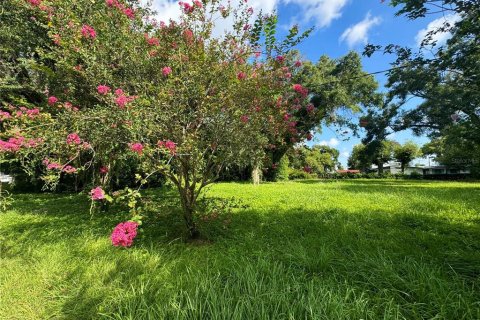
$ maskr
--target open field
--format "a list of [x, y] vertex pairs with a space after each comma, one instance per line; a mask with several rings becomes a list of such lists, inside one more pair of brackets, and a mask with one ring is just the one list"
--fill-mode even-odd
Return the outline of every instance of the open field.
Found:
[[[0, 216], [0, 319], [343, 319], [480, 319], [480, 183], [432, 182], [377, 180], [338, 181], [305, 181], [259, 185], [227, 183], [214, 185], [208, 191], [209, 196], [239, 199], [247, 207], [236, 209], [226, 230], [219, 224], [206, 224], [203, 231], [210, 239], [202, 243], [186, 243], [179, 238], [183, 225], [176, 209], [163, 206], [151, 213], [144, 226], [142, 233], [130, 250], [111, 247], [109, 236], [114, 226], [125, 218], [120, 207], [90, 218], [88, 198], [84, 195], [17, 195], [13, 208]], [[149, 191], [167, 203], [172, 202], [173, 192]]]

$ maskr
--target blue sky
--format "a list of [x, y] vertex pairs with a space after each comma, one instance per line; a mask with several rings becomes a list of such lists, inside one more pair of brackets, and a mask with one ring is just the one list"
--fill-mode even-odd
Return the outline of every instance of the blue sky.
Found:
[[[297, 24], [304, 30], [312, 26], [316, 26], [314, 33], [298, 47], [305, 58], [314, 62], [318, 60], [322, 55], [327, 55], [332, 58], [337, 58], [347, 54], [351, 49], [361, 53], [367, 42], [375, 44], [384, 45], [392, 43], [418, 49], [420, 36], [446, 18], [454, 21], [455, 17], [432, 16], [414, 21], [395, 16], [396, 9], [388, 5], [389, 0], [383, 3], [379, 0], [248, 0], [249, 4], [257, 11], [270, 12], [276, 10], [279, 17], [280, 30], [286, 33], [288, 27]], [[321, 133], [316, 134], [312, 144], [327, 144], [340, 150], [341, 154], [340, 160], [345, 166], [349, 154], [355, 144], [360, 143], [360, 138], [350, 137], [346, 142], [344, 137], [338, 136], [333, 128], [324, 127]], [[177, 19], [180, 13], [177, 1], [169, 0], [153, 0], [153, 4], [157, 12], [158, 20]], [[363, 67], [368, 72], [375, 72], [388, 69], [394, 56], [377, 54], [370, 58], [363, 57]], [[390, 138], [402, 143], [411, 139], [421, 145], [429, 140], [424, 137], [415, 137], [408, 131], [393, 134]], [[376, 77], [380, 85], [380, 90], [384, 90], [385, 75], [379, 73]], [[445, 42], [448, 35], [437, 35], [439, 43]], [[230, 0], [234, 3], [245, 0]]]

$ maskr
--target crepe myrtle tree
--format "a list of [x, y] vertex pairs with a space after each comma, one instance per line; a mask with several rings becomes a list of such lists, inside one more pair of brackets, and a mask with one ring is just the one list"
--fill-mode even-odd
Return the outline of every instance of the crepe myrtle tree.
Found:
[[[44, 180], [53, 186], [60, 176], [98, 168], [92, 178], [91, 199], [96, 202], [110, 201], [110, 197], [102, 186], [110, 169], [114, 166], [135, 158], [144, 174], [138, 176], [141, 185], [156, 173], [161, 173], [175, 185], [179, 192], [184, 218], [190, 237], [199, 237], [199, 232], [195, 220], [198, 198], [204, 188], [216, 180], [221, 170], [230, 165], [256, 164], [262, 161], [270, 136], [291, 134], [300, 140], [309, 133], [297, 130], [292, 110], [304, 109], [313, 116], [315, 111], [307, 108], [307, 90], [300, 84], [291, 82], [291, 73], [302, 64], [290, 62], [290, 49], [309, 33], [299, 34], [295, 27], [282, 43], [274, 40], [276, 17], [257, 15], [245, 0], [236, 7], [218, 0], [181, 2], [182, 15], [179, 22], [158, 22], [153, 19], [151, 10], [133, 1], [108, 0], [104, 1], [79, 0], [74, 3], [44, 0], [21, 3], [36, 8], [36, 19], [43, 20], [48, 27], [52, 43], [51, 51], [44, 52], [54, 63], [54, 67], [41, 65], [47, 77], [45, 102], [37, 109], [39, 117], [14, 124], [12, 115], [18, 107], [12, 106], [2, 134], [2, 144], [21, 137], [36, 140], [36, 145], [3, 146], [2, 152], [24, 158], [41, 159], [45, 168]], [[231, 28], [219, 37], [214, 36], [218, 19], [231, 23]], [[136, 200], [139, 193], [129, 192]]]

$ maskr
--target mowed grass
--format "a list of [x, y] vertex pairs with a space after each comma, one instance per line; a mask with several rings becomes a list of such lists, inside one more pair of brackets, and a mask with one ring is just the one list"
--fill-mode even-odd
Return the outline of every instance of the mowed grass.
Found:
[[[210, 240], [203, 243], [186, 243], [181, 238], [182, 222], [177, 209], [161, 206], [149, 218], [134, 246], [128, 250], [111, 247], [109, 233], [126, 216], [118, 207], [90, 218], [88, 211], [89, 204], [84, 195], [17, 195], [14, 207], [0, 216], [0, 319], [342, 319], [480, 319], [480, 183], [365, 180], [349, 181], [307, 181], [254, 185], [231, 183], [216, 184], [208, 190], [208, 196], [239, 199], [249, 207], [236, 209], [227, 230], [214, 225], [203, 230]], [[165, 203], [172, 203], [172, 191], [149, 190]]]

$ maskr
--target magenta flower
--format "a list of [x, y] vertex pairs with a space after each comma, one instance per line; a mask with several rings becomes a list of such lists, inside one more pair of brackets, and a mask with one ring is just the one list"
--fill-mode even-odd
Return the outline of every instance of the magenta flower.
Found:
[[134, 152], [140, 155], [142, 154], [144, 146], [140, 143], [133, 143], [131, 144], [130, 145], [130, 149]]
[[162, 70], [162, 72], [165, 77], [169, 76], [172, 72], [172, 71], [171, 67], [167, 67], [169, 66], [165, 67]]
[[121, 95], [116, 98], [115, 97], [115, 102], [120, 108], [124, 108], [129, 101], [128, 97], [124, 96], [125, 95]]
[[191, 5], [187, 3], [180, 1], [179, 4], [182, 8], [182, 9], [184, 12], [184, 13], [188, 14], [193, 12], [195, 8]]
[[297, 60], [294, 65], [296, 66], [294, 67], [301, 67], [303, 63], [301, 62], [303, 61]]
[[9, 138], [8, 141], [6, 141], [0, 140], [0, 153], [1, 151], [10, 152], [15, 152], [19, 150], [21, 150], [20, 149], [24, 143], [25, 138], [21, 137], [17, 137], [19, 138]]
[[72, 133], [67, 136], [67, 141], [66, 139], [67, 144], [72, 145], [72, 144], [79, 145], [81, 143], [81, 139], [77, 133]]
[[68, 165], [64, 167], [62, 171], [68, 174], [72, 174], [77, 172], [77, 169], [72, 166]]
[[106, 95], [111, 89], [111, 88], [105, 85], [99, 85], [97, 88], [98, 93], [102, 95]]
[[48, 99], [48, 104], [52, 106], [56, 103], [58, 102], [58, 98], [57, 98], [54, 96], [50, 96]]
[[100, 166], [99, 172], [102, 174], [106, 174], [110, 171], [109, 170], [106, 166], [102, 166], [101, 168]]
[[283, 63], [285, 59], [284, 56], [277, 56], [276, 59], [277, 62], [282, 63]]
[[246, 73], [242, 72], [240, 72], [237, 74], [237, 78], [240, 80], [244, 80], [247, 76]]
[[177, 144], [170, 140], [165, 140], [167, 141], [159, 141], [157, 142], [157, 146], [160, 148], [164, 148], [168, 150], [170, 153], [170, 154], [174, 155], [176, 154], [176, 150]]
[[147, 42], [150, 46], [158, 46], [160, 42], [160, 40], [158, 38], [154, 37], [148, 37], [148, 35], [146, 35], [145, 38]]
[[81, 31], [82, 35], [84, 38], [88, 38], [95, 39], [96, 37], [96, 32], [93, 27], [92, 27], [88, 25], [83, 25]]
[[91, 198], [93, 201], [97, 201], [105, 199], [105, 192], [101, 187], [97, 187], [93, 189], [92, 189], [90, 193], [91, 197]]
[[123, 90], [119, 88], [115, 90], [115, 95], [119, 96], [124, 94]]
[[246, 115], [242, 115], [240, 118], [240, 119], [243, 123], [247, 123], [249, 121], [249, 117]]
[[[29, 118], [33, 118], [37, 115], [39, 115], [40, 111], [38, 108], [34, 108], [34, 109], [27, 110], [26, 113]], [[0, 115], [1, 117], [1, 112]]]
[[309, 132], [308, 132], [306, 137], [308, 141], [311, 141], [313, 138], [313, 134]]
[[0, 121], [1, 121], [11, 118], [11, 114], [9, 112], [0, 110]]
[[29, 3], [33, 6], [38, 6], [40, 5], [42, 0], [28, 0]]
[[117, 5], [118, 1], [116, 0], [106, 0], [105, 2], [108, 7], [112, 7]]
[[130, 247], [133, 243], [133, 241], [137, 235], [137, 231], [138, 225], [136, 222], [128, 221], [127, 222], [119, 223], [114, 229], [111, 235], [111, 239], [113, 246]]
[[293, 90], [297, 92], [301, 92], [303, 89], [302, 85], [298, 84], [294, 84], [293, 86]]
[[47, 168], [47, 170], [57, 170], [62, 168], [62, 165], [58, 163], [52, 162], [53, 163], [48, 163]]
[[308, 94], [308, 89], [304, 88], [302, 85], [298, 84], [294, 84], [293, 86], [293, 90], [300, 94], [304, 97], [306, 97]]
[[124, 14], [130, 19], [134, 19], [135, 17], [135, 13], [133, 9], [131, 8], [125, 8], [123, 11]]

